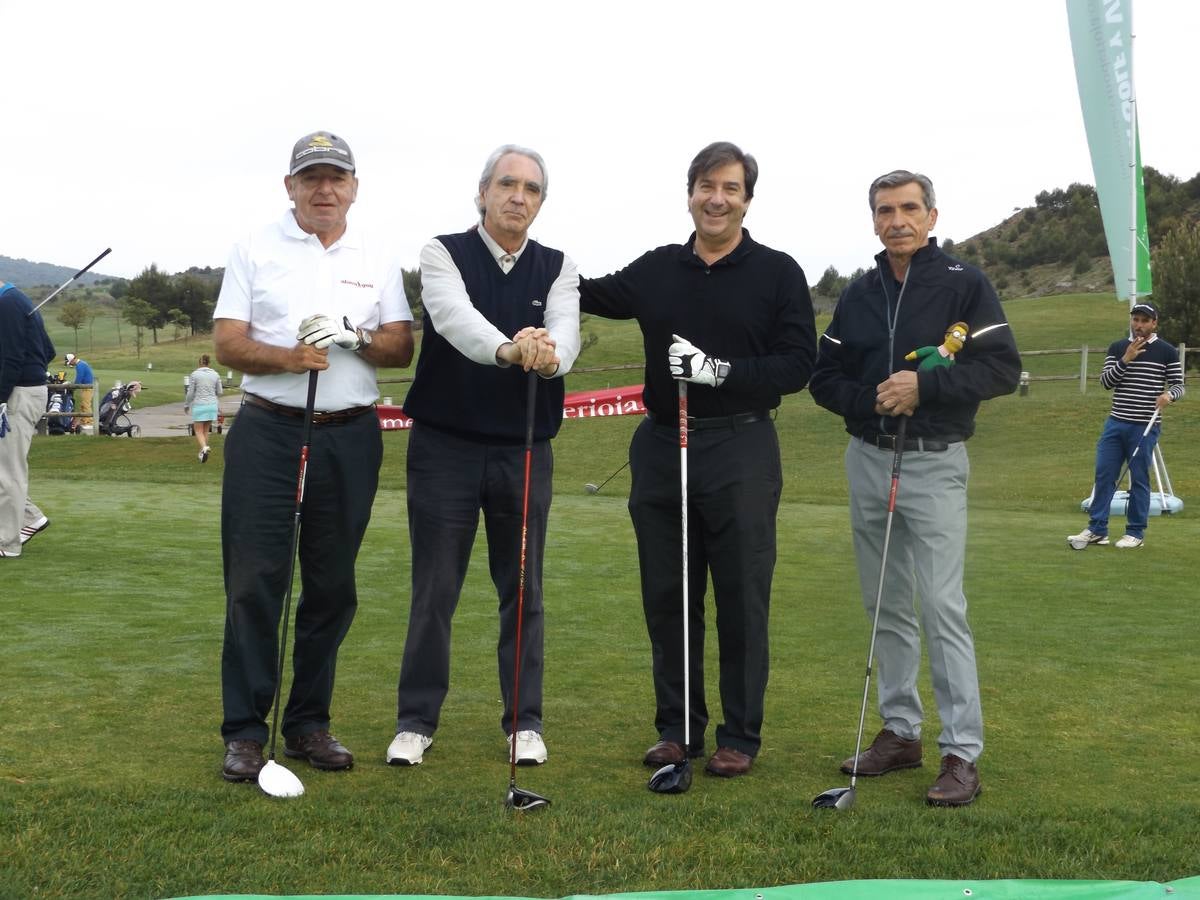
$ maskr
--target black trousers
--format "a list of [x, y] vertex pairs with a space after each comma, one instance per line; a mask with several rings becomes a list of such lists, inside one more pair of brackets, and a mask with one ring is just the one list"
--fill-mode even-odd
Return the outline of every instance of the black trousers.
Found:
[[[222, 514], [223, 559], [227, 599], [224, 648], [222, 653], [223, 739], [268, 740], [268, 720], [275, 690], [279, 623], [286, 591], [303, 425], [302, 420], [244, 404], [226, 440]], [[282, 717], [282, 734], [291, 737], [329, 728], [337, 652], [350, 627], [357, 605], [354, 564], [370, 517], [382, 456], [382, 440], [377, 417], [371, 411], [346, 423], [313, 426], [299, 543], [300, 597], [294, 609], [294, 641], [291, 649], [292, 685]]]
[[[776, 554], [776, 515], [783, 485], [778, 440], [773, 423], [769, 419], [747, 425], [691, 431], [688, 442], [690, 710], [692, 750], [703, 748], [708, 716], [704, 688], [705, 595], [709, 573], [713, 583], [719, 651], [719, 684], [724, 720], [716, 729], [716, 743], [754, 756], [758, 753], [769, 664], [768, 627], [770, 593]], [[632, 483], [629, 506], [638, 546], [644, 614], [651, 645], [656, 704], [655, 726], [662, 738], [683, 743], [683, 634], [680, 457], [677, 427], [654, 424], [649, 418], [636, 429], [630, 448]]]
[[[451, 624], [467, 571], [482, 508], [486, 530], [490, 574], [498, 595], [500, 624], [497, 652], [498, 675], [504, 708], [500, 725], [506, 734], [511, 730], [525, 459], [524, 445], [488, 444], [415, 422], [410, 434], [407, 459], [407, 496], [412, 562], [412, 595], [407, 637], [398, 686], [397, 730], [432, 735], [438, 726], [440, 711], [449, 688]], [[549, 440], [533, 444], [523, 614], [520, 692], [517, 729], [542, 731], [543, 641], [544, 633], [542, 575], [547, 520], [551, 502], [553, 457]]]

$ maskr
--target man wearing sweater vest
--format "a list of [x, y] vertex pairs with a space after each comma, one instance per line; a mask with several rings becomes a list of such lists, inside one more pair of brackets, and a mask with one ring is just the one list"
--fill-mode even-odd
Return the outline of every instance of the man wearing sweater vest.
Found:
[[1111, 410], [1097, 445], [1094, 482], [1088, 527], [1081, 533], [1067, 538], [1072, 549], [1081, 550], [1092, 544], [1107, 545], [1110, 505], [1123, 465], [1128, 461], [1131, 484], [1126, 512], [1126, 533], [1114, 545], [1120, 549], [1136, 549], [1143, 545], [1149, 510], [1150, 487], [1149, 465], [1159, 434], [1161, 409], [1184, 395], [1182, 370], [1177, 349], [1157, 336], [1158, 314], [1156, 307], [1147, 302], [1133, 305], [1130, 315], [1130, 337], [1116, 341], [1109, 348], [1100, 377], [1102, 387], [1113, 391]]
[[[399, 679], [396, 735], [385, 755], [391, 765], [417, 765], [431, 744], [449, 684], [451, 620], [458, 602], [482, 509], [487, 536], [490, 571], [499, 597], [500, 633], [497, 656], [504, 711], [499, 724], [516, 746], [517, 763], [536, 766], [548, 758], [542, 730], [543, 621], [542, 570], [553, 461], [550, 443], [562, 421], [565, 376], [579, 352], [579, 297], [577, 267], [564, 254], [529, 239], [528, 232], [547, 196], [546, 164], [534, 150], [506, 144], [491, 154], [480, 177], [476, 202], [481, 222], [463, 233], [439, 236], [426, 245], [420, 256], [424, 313], [422, 348], [403, 411], [414, 420], [407, 454], [407, 497], [412, 559], [412, 593], [408, 631]], [[511, 732], [522, 532], [528, 379], [537, 377], [522, 620], [519, 705], [515, 736]]]

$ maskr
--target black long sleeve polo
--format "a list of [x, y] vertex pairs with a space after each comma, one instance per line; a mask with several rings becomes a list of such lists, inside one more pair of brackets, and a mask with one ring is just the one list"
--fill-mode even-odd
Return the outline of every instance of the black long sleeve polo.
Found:
[[644, 403], [654, 416], [669, 423], [676, 415], [677, 390], [666, 359], [673, 334], [686, 338], [707, 355], [730, 362], [731, 372], [720, 388], [689, 385], [689, 413], [696, 417], [724, 416], [777, 408], [783, 395], [801, 390], [807, 383], [816, 358], [816, 335], [811, 299], [803, 270], [790, 256], [755, 242], [744, 229], [742, 240], [731, 253], [709, 266], [693, 252], [694, 232], [685, 245], [668, 245], [652, 250], [614, 274], [580, 281], [581, 311], [615, 319], [636, 319], [642, 332], [645, 356]]

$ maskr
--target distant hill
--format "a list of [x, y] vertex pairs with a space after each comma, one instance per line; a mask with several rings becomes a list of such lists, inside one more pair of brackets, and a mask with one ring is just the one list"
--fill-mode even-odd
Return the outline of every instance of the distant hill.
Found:
[[[1033, 207], [1014, 209], [1013, 214], [996, 226], [959, 242], [944, 237], [940, 243], [949, 253], [982, 268], [995, 285], [1002, 298], [1114, 291], [1112, 271], [1095, 189], [1090, 185], [1077, 184], [1038, 193]], [[1183, 221], [1200, 221], [1200, 174], [1185, 182], [1147, 166], [1143, 170], [1152, 256], [1163, 237]], [[815, 305], [819, 311], [830, 312], [844, 285], [862, 271], [841, 275], [831, 266], [813, 288]]]
[[[59, 286], [78, 271], [78, 267], [68, 267], [42, 262], [34, 262], [24, 259], [16, 259], [0, 255], [0, 281], [10, 282], [23, 289], [30, 289], [37, 286], [48, 285]], [[79, 283], [85, 284], [108, 283], [126, 280], [121, 278], [94, 272], [89, 272], [80, 277]]]
[[[1065, 189], [1039, 192], [1032, 207], [1014, 210], [1012, 215], [996, 226], [960, 242], [943, 241], [947, 251], [984, 269], [1002, 297], [1031, 296], [1077, 292], [1114, 291], [1113, 276], [1095, 189], [1090, 185], [1075, 183]], [[1143, 171], [1152, 259], [1159, 242], [1182, 220], [1200, 221], [1200, 174], [1185, 182], [1146, 166]]]

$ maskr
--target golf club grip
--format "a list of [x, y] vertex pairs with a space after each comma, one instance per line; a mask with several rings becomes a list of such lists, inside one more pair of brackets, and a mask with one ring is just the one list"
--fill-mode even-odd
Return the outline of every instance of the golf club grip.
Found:
[[895, 436], [895, 448], [892, 465], [891, 476], [891, 483], [888, 504], [888, 512], [894, 512], [896, 496], [898, 488], [902, 457], [906, 436], [908, 417], [902, 415], [898, 424]]
[[78, 278], [84, 274], [111, 252], [111, 247], [101, 252], [99, 255], [72, 276], [72, 281]]
[[528, 374], [528, 379], [526, 403], [525, 449], [532, 449], [535, 420], [535, 408], [538, 374], [531, 370]]

